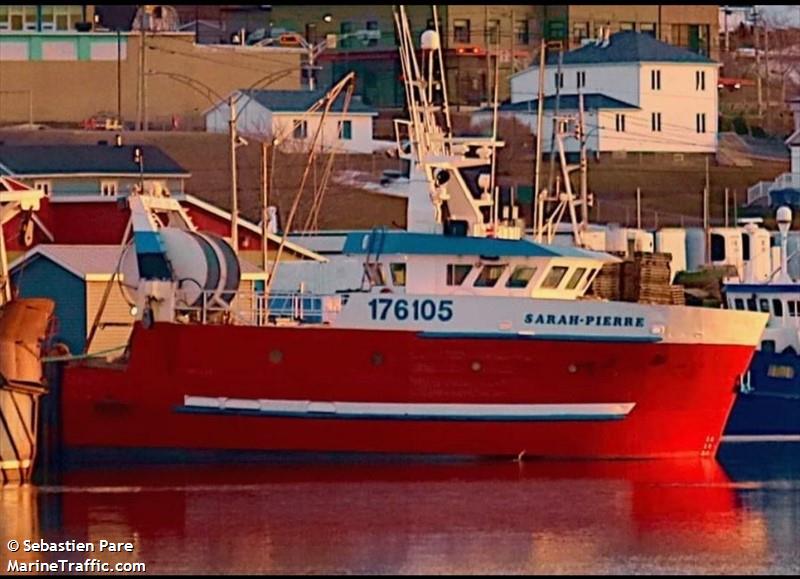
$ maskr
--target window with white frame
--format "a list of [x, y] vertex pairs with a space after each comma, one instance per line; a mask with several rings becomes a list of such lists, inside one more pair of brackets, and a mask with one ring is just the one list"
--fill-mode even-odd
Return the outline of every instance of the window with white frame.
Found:
[[696, 71], [696, 90], [703, 91], [705, 90], [705, 71]]
[[352, 140], [352, 120], [346, 120], [344, 121], [338, 121], [338, 130], [339, 138], [343, 140]]
[[651, 90], [661, 90], [661, 71], [654, 68], [651, 72]]
[[34, 181], [34, 187], [35, 189], [43, 192], [45, 196], [50, 196], [52, 188], [52, 183], [49, 181]]
[[696, 113], [696, 133], [706, 133], [706, 117], [705, 113]]
[[295, 122], [293, 132], [293, 139], [303, 140], [307, 138], [308, 132], [307, 120], [299, 120]]
[[584, 71], [577, 71], [576, 74], [576, 84], [577, 88], [581, 88], [585, 87], [586, 83], [586, 72]]
[[655, 132], [659, 132], [662, 130], [661, 125], [661, 112], [652, 112], [651, 115], [651, 130]]
[[117, 181], [101, 181], [100, 192], [101, 190], [101, 196], [106, 197], [116, 197], [118, 189], [118, 185]]
[[564, 86], [564, 73], [562, 73], [556, 72], [554, 78], [555, 86], [559, 88], [563, 88]]
[[616, 131], [619, 132], [625, 132], [625, 114], [617, 114], [615, 115], [616, 127]]

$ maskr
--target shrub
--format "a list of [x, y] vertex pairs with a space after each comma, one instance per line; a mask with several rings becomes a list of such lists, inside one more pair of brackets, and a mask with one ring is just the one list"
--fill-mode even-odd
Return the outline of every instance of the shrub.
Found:
[[743, 116], [739, 115], [740, 116], [735, 117], [732, 122], [734, 131], [740, 135], [744, 135], [748, 134], [748, 128], [747, 123]]

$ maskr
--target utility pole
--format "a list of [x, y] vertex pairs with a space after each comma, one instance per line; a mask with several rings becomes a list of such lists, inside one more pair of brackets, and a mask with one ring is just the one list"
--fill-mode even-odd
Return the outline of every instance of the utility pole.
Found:
[[147, 68], [146, 60], [146, 41], [147, 37], [146, 32], [143, 28], [142, 45], [142, 89], [143, 123], [143, 131], [148, 131], [149, 120], [148, 117], [147, 88], [147, 76], [146, 72]]
[[546, 47], [546, 41], [542, 38], [540, 49], [539, 76], [539, 81], [537, 111], [537, 126], [536, 133], [534, 178], [532, 204], [532, 212], [533, 217], [532, 222], [535, 238], [540, 241], [541, 232], [539, 226], [538, 198], [539, 194], [541, 165], [541, 152], [543, 119], [544, 83]]
[[710, 234], [709, 211], [710, 180], [709, 177], [709, 161], [706, 155], [705, 162], [705, 185], [703, 195], [703, 217], [705, 240], [705, 261], [708, 266], [711, 262], [710, 245]]
[[260, 173], [262, 228], [262, 265], [265, 272], [267, 271], [268, 261], [268, 207], [267, 184], [268, 150], [268, 146], [267, 142], [261, 142], [261, 169]]
[[231, 185], [231, 240], [234, 251], [238, 256], [238, 192], [236, 150], [237, 143], [236, 128], [235, 99], [233, 94], [228, 98], [229, 112], [229, 126]]
[[122, 119], [122, 110], [121, 87], [121, 31], [118, 27], [117, 32], [117, 112], [117, 116], [121, 126], [121, 130], [124, 130], [124, 123]]
[[636, 198], [637, 220], [637, 229], [641, 229], [641, 191], [638, 186], [636, 189]]
[[137, 102], [136, 125], [136, 131], [142, 131], [143, 109], [143, 83], [145, 74], [144, 63], [144, 15], [143, 13], [139, 24], [140, 28], [139, 43], [139, 61], [137, 85]]

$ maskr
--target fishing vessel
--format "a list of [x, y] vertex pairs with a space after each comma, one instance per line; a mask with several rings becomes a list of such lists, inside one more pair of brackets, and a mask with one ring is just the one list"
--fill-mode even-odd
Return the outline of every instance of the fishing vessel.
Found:
[[[770, 315], [769, 320], [752, 362], [741, 383], [740, 391], [725, 432], [730, 439], [772, 436], [800, 436], [800, 323], [800, 284], [789, 275], [787, 241], [792, 219], [791, 209], [782, 206], [777, 213], [777, 222], [780, 232], [779, 268], [763, 267], [758, 262], [758, 256], [770, 257], [768, 246], [765, 251], [749, 250], [744, 275], [740, 278], [728, 278], [723, 286], [727, 305], [731, 310], [764, 312]], [[759, 229], [755, 224], [750, 224], [742, 235], [743, 241], [754, 239], [748, 234]]]
[[224, 239], [197, 231], [179, 203], [169, 197], [133, 194], [127, 198], [134, 239], [120, 260], [125, 287], [137, 320], [124, 354], [112, 362], [79, 359], [64, 368], [61, 398], [64, 446], [69, 456], [141, 457], [150, 453], [178, 451], [182, 460], [192, 451], [281, 451], [603, 458], [654, 458], [714, 455], [734, 398], [736, 378], [746, 369], [765, 325], [767, 314], [607, 301], [586, 294], [599, 270], [616, 257], [579, 248], [554, 246], [526, 240], [513, 203], [502, 205], [493, 177], [497, 138], [457, 138], [441, 128], [437, 115], [450, 127], [447, 104], [434, 104], [434, 93], [446, 93], [437, 30], [424, 33], [419, 63], [402, 7], [397, 19], [410, 120], [396, 122], [398, 149], [409, 160], [407, 180], [426, 184], [424, 200], [419, 187], [413, 189], [415, 210], [426, 199], [429, 213], [416, 231], [349, 232], [343, 253], [361, 262], [361, 277], [353, 287], [326, 294], [272, 292], [270, 279], [264, 292], [245, 296], [236, 290], [241, 270], [235, 251]]

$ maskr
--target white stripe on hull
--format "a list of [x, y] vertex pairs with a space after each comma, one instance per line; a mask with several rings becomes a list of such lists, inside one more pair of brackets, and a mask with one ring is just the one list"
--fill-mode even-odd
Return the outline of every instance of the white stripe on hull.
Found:
[[547, 420], [594, 419], [599, 420], [622, 419], [632, 411], [636, 403], [541, 404], [462, 404], [440, 403], [394, 403], [318, 401], [228, 398], [222, 397], [206, 397], [185, 395], [184, 400], [184, 410], [259, 413], [277, 416], [335, 417], [407, 419], [522, 420]]

